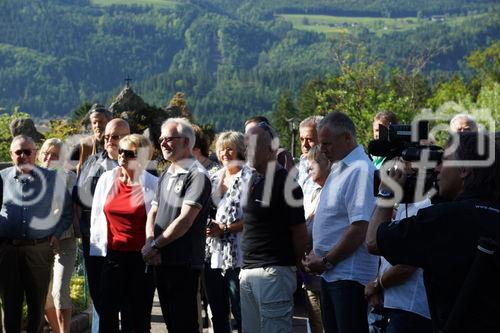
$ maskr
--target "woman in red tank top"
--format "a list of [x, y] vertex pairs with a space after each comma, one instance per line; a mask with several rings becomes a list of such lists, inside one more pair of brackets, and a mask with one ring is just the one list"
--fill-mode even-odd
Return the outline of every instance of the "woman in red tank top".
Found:
[[[145, 332], [148, 328], [148, 292], [151, 288], [152, 281], [142, 258], [141, 249], [145, 243], [145, 232], [147, 215], [156, 191], [157, 178], [145, 170], [151, 156], [152, 146], [148, 139], [142, 135], [132, 134], [121, 139], [119, 143], [118, 167], [102, 175], [98, 182], [95, 195], [100, 195], [99, 199], [94, 198], [93, 210], [99, 210], [92, 213], [96, 221], [90, 228], [100, 235], [93, 239], [102, 239], [100, 243], [95, 245], [105, 257], [101, 283], [102, 287], [99, 327], [100, 332]], [[119, 313], [121, 313], [121, 326], [119, 319]]]

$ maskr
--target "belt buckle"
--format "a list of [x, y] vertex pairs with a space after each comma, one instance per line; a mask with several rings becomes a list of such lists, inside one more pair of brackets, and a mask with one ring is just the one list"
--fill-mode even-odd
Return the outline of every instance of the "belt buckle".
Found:
[[15, 246], [19, 246], [21, 244], [21, 240], [16, 239], [12, 239], [11, 242], [12, 245]]

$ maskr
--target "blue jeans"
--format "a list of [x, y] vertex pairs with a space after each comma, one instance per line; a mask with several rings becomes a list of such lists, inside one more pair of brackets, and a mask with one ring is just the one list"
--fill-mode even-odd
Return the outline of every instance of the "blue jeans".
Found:
[[364, 295], [364, 286], [356, 281], [343, 280], [332, 282], [326, 282], [322, 277], [321, 282], [321, 306], [322, 316], [325, 333], [368, 333], [367, 308], [367, 304]]
[[431, 320], [411, 312], [406, 311], [397, 309], [390, 309], [386, 308], [389, 320], [388, 325], [386, 329], [386, 333], [432, 333], [432, 324]]
[[228, 269], [222, 276], [222, 269], [211, 269], [208, 264], [205, 267], [205, 276], [206, 292], [212, 315], [213, 328], [215, 333], [228, 333], [232, 332], [230, 320], [230, 308], [237, 325], [236, 329], [241, 333], [241, 317], [239, 276], [240, 268]]

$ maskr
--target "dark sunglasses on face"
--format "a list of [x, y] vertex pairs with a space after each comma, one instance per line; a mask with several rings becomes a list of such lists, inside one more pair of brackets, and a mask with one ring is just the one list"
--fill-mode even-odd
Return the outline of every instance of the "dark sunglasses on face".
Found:
[[19, 156], [23, 154], [26, 156], [30, 156], [32, 154], [33, 150], [31, 149], [20, 149], [15, 151], [14, 150], [14, 154], [18, 156]]
[[119, 149], [118, 151], [119, 155], [123, 155], [123, 157], [131, 159], [133, 158], [137, 158], [137, 152], [130, 150], [128, 150], [120, 148]]
[[111, 135], [107, 134], [109, 135], [104, 135], [104, 139], [105, 141], [109, 141], [110, 139], [113, 140], [117, 140], [121, 139], [122, 136], [120, 135]]

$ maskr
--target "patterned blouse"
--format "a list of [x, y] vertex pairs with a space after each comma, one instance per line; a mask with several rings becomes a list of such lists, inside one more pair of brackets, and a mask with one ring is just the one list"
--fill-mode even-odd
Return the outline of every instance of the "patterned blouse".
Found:
[[[211, 177], [212, 189], [212, 202], [216, 209], [215, 219], [217, 222], [229, 225], [243, 219], [242, 198], [243, 194], [248, 186], [248, 183], [251, 178], [253, 172], [248, 166], [243, 166], [241, 170], [234, 176], [232, 182], [224, 194], [220, 197], [220, 188], [225, 174], [226, 168], [222, 168]], [[206, 261], [210, 263], [210, 267], [214, 269], [221, 268], [224, 272], [228, 269], [237, 268], [241, 266], [242, 257], [240, 245], [241, 232], [236, 233], [231, 233], [217, 237], [207, 237], [206, 244]]]

